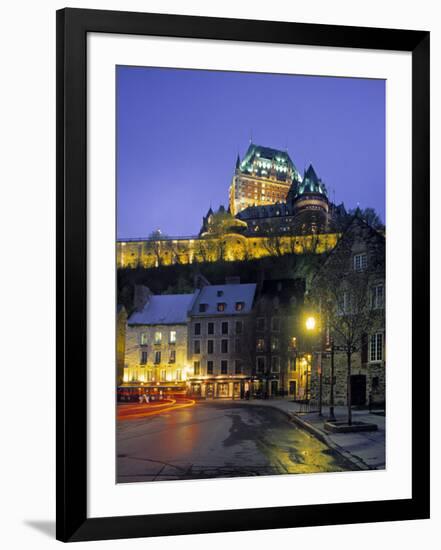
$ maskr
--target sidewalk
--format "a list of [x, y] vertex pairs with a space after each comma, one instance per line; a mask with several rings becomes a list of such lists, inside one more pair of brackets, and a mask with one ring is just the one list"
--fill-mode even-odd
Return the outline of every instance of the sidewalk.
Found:
[[[346, 433], [327, 433], [322, 426], [328, 415], [328, 407], [323, 407], [323, 416], [319, 417], [317, 412], [300, 413], [300, 404], [281, 399], [263, 400], [240, 401], [244, 404], [274, 407], [286, 413], [292, 421], [315, 436], [361, 469], [385, 469], [385, 417], [371, 413], [367, 410], [352, 410], [353, 420], [377, 424], [379, 430], [368, 432]], [[347, 407], [335, 407], [334, 411], [337, 420], [345, 420], [347, 416]]]

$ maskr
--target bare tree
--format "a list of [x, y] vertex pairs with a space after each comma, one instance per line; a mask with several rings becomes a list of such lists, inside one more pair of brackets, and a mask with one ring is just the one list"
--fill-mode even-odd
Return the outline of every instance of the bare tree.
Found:
[[332, 254], [314, 279], [309, 298], [320, 311], [324, 326], [329, 327], [330, 333], [346, 355], [347, 371], [347, 404], [348, 424], [352, 425], [352, 409], [351, 382], [352, 360], [353, 354], [360, 349], [366, 334], [374, 329], [379, 324], [378, 312], [371, 308], [370, 297], [370, 287], [372, 280], [378, 273], [378, 265], [372, 256], [370, 265], [354, 265], [350, 239], [340, 242], [337, 250]]

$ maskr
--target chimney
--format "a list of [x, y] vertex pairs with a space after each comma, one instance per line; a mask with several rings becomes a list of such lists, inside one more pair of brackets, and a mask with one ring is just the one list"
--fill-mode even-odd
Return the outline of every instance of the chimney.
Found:
[[134, 310], [138, 312], [142, 311], [147, 303], [149, 302], [150, 297], [153, 293], [151, 291], [147, 286], [141, 285], [135, 285], [134, 290], [134, 296], [133, 300]]
[[225, 279], [225, 284], [240, 284], [240, 276], [227, 276]]

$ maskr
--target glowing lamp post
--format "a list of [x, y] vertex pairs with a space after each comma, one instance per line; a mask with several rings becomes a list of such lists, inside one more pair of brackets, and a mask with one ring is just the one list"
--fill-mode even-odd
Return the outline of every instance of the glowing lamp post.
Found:
[[[315, 317], [311, 316], [308, 316], [305, 323], [306, 329], [309, 333], [312, 333], [316, 328], [316, 321]], [[312, 357], [311, 355], [311, 360], [309, 360], [309, 354], [308, 356], [307, 368], [306, 377], [306, 397], [308, 400], [309, 392], [309, 382], [310, 370], [312, 366]]]

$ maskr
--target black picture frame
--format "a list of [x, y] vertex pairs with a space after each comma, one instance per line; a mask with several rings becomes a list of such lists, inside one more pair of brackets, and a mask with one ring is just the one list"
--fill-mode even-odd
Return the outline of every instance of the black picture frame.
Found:
[[[57, 475], [56, 538], [62, 541], [78, 541], [280, 528], [429, 518], [429, 32], [310, 24], [77, 9], [64, 9], [57, 12], [57, 379], [56, 387], [57, 395]], [[87, 354], [87, 210], [86, 37], [89, 32], [127, 34], [351, 48], [406, 51], [412, 54], [412, 315], [412, 499], [261, 508], [252, 509], [95, 518], [87, 518]]]

